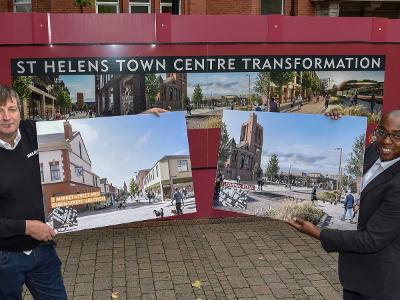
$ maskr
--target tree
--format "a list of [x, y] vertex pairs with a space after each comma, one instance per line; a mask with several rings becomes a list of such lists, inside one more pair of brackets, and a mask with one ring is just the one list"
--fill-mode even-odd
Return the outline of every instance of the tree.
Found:
[[362, 177], [363, 169], [364, 148], [365, 146], [365, 134], [361, 134], [360, 136], [356, 138], [353, 144], [352, 148], [352, 152], [347, 160], [346, 170], [353, 178], [360, 177]]
[[134, 178], [133, 177], [130, 181], [129, 190], [130, 194], [133, 196], [139, 193], [139, 188]]
[[266, 171], [266, 176], [270, 178], [271, 181], [277, 178], [278, 178], [279, 169], [279, 162], [278, 158], [276, 154], [272, 154], [272, 155], [268, 163]]
[[269, 98], [270, 89], [271, 81], [271, 77], [270, 73], [266, 72], [259, 72], [258, 74], [257, 72], [257, 77], [255, 81], [255, 92], [262, 96], [264, 95], [268, 97]]
[[279, 86], [279, 100], [281, 103], [282, 99], [282, 89], [283, 85], [285, 85], [294, 80], [296, 73], [297, 72], [291, 71], [287, 72], [275, 71], [270, 73], [271, 79], [272, 82]]
[[32, 78], [28, 76], [18, 76], [14, 79], [13, 84], [13, 88], [17, 93], [20, 99], [21, 105], [21, 113], [22, 117], [25, 117], [24, 113], [24, 107], [23, 103], [27, 101], [31, 98], [32, 90], [31, 92], [30, 86], [32, 83]]
[[80, 11], [80, 13], [84, 13], [83, 12], [84, 7], [91, 6], [92, 4], [92, 0], [74, 0], [75, 5], [79, 7]]
[[227, 130], [226, 124], [222, 121], [221, 128], [221, 134], [220, 143], [218, 164], [218, 168], [221, 170], [224, 166], [225, 163], [228, 159], [231, 153], [231, 150], [229, 140], [230, 142], [229, 136]]
[[59, 89], [56, 94], [56, 105], [60, 110], [60, 112], [63, 108], [64, 110], [71, 107], [71, 98], [69, 92], [65, 89]]
[[201, 103], [203, 99], [203, 95], [202, 90], [199, 84], [197, 84], [194, 89], [192, 97], [193, 104], [194, 102], [196, 105], [201, 104]]
[[159, 79], [155, 74], [151, 73], [152, 74], [146, 74], [145, 77], [145, 85], [147, 102], [152, 106], [155, 104], [156, 98], [160, 90], [160, 83]]

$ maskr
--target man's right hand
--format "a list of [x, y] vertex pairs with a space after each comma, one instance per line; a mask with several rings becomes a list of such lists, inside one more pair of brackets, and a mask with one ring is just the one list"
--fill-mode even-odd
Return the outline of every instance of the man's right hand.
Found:
[[333, 110], [325, 112], [325, 115], [329, 117], [334, 120], [337, 120], [341, 118], [342, 116], [342, 114], [337, 110], [333, 109]]
[[53, 239], [56, 234], [54, 230], [48, 225], [40, 221], [34, 220], [27, 220], [25, 221], [26, 225], [26, 228], [25, 235], [28, 235], [37, 240], [46, 242]]

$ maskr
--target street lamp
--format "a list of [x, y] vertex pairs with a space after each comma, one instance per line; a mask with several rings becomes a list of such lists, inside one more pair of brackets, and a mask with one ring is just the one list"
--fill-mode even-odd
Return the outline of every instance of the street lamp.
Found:
[[251, 74], [247, 74], [244, 76], [248, 77], [248, 100], [250, 106], [251, 103], [251, 99], [250, 101], [251, 97], [251, 91], [250, 87], [251, 79]]
[[333, 149], [335, 150], [339, 150], [340, 152], [339, 164], [338, 173], [337, 190], [339, 199], [337, 200], [340, 200], [341, 194], [341, 190], [339, 195], [339, 189], [341, 189], [341, 176], [342, 170], [341, 166], [342, 160], [342, 150], [344, 150], [340, 147]]

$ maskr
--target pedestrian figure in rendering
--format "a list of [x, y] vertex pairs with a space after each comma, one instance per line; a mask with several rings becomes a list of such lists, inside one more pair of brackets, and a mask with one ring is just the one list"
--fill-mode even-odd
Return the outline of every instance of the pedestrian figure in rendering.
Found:
[[272, 112], [279, 112], [279, 108], [277, 102], [276, 104], [276, 99], [273, 97], [272, 97], [269, 102], [269, 111]]
[[373, 113], [374, 113], [374, 108], [376, 104], [376, 99], [374, 94], [372, 94], [370, 101], [370, 112]]
[[236, 177], [237, 183], [240, 183], [241, 177], [240, 179], [240, 175], [236, 175], [238, 176]]
[[303, 104], [302, 103], [303, 101], [302, 96], [300, 93], [297, 98], [298, 110], [300, 110]]
[[[374, 132], [376, 139], [365, 151], [364, 168], [364, 174], [361, 185], [360, 206], [357, 230], [349, 230], [321, 229], [306, 221], [296, 218], [288, 223], [301, 232], [320, 240], [323, 248], [328, 252], [339, 252], [339, 278], [343, 288], [343, 296], [344, 300], [360, 299], [400, 300], [400, 265], [399, 261], [400, 253], [400, 121], [400, 110], [395, 110], [383, 115]], [[332, 112], [330, 116], [334, 119], [340, 118], [340, 114]]]
[[[183, 187], [182, 191], [183, 199], [186, 200], [187, 196], [187, 191], [186, 187]], [[184, 201], [183, 204], [184, 206]]]
[[351, 220], [353, 206], [354, 204], [354, 197], [351, 193], [349, 190], [345, 198], [344, 209], [344, 213], [342, 217], [342, 221], [345, 221], [347, 216], [349, 215], [349, 219]]
[[329, 109], [328, 108], [330, 100], [330, 98], [329, 94], [326, 94], [324, 98], [324, 103], [325, 109]]
[[183, 201], [183, 197], [181, 193], [178, 189], [179, 188], [175, 187], [175, 191], [172, 198], [172, 201], [175, 201], [175, 205], [178, 216], [179, 215], [183, 214], [182, 207]]
[[316, 202], [317, 200], [317, 190], [315, 186], [314, 186], [311, 193], [311, 199], [313, 205], [315, 200]]

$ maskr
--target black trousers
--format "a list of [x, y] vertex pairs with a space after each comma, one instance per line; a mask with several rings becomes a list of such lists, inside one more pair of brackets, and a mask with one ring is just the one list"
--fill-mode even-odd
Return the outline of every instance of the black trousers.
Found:
[[377, 298], [373, 298], [365, 295], [359, 294], [361, 293], [354, 292], [347, 290], [344, 289], [343, 292], [343, 300], [380, 300]]

